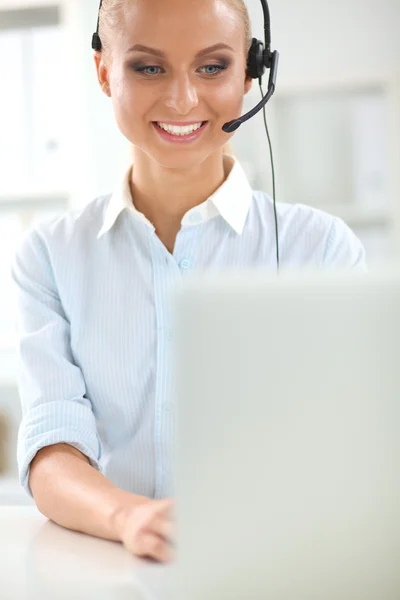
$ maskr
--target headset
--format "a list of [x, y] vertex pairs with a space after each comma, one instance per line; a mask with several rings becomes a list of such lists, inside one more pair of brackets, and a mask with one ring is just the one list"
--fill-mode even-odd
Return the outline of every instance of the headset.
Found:
[[[263, 108], [264, 122], [269, 144], [272, 169], [274, 214], [275, 220], [276, 249], [277, 270], [279, 274], [280, 265], [278, 223], [276, 206], [275, 183], [275, 176], [272, 149], [266, 118], [265, 110], [265, 106], [275, 92], [276, 82], [279, 60], [279, 54], [277, 51], [271, 52], [271, 38], [270, 15], [269, 8], [266, 0], [261, 0], [264, 18], [265, 43], [253, 37], [247, 60], [247, 73], [253, 79], [258, 79], [262, 98], [260, 102], [251, 110], [239, 118], [235, 119], [224, 124], [222, 128], [224, 132], [230, 133], [236, 130], [245, 122], [254, 116]], [[102, 50], [102, 43], [99, 34], [100, 14], [103, 2], [102, 0], [100, 2], [97, 25], [97, 29], [92, 38], [92, 49], [99, 52]], [[262, 77], [268, 68], [270, 71], [267, 94], [264, 96], [262, 85]]]

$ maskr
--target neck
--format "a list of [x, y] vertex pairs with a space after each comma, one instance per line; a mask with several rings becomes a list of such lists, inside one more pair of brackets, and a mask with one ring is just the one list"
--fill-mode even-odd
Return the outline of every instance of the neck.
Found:
[[187, 169], [177, 169], [165, 168], [154, 161], [136, 147], [135, 149], [131, 181], [131, 192], [135, 207], [158, 229], [179, 228], [184, 215], [192, 208], [201, 204], [206, 200], [222, 185], [229, 173], [231, 164], [230, 160], [223, 156], [222, 150], [211, 155], [203, 162]]

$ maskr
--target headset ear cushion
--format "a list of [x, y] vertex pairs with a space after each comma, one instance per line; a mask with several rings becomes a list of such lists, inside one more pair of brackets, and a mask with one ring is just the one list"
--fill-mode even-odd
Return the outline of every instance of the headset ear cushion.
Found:
[[102, 49], [102, 45], [100, 37], [98, 33], [97, 32], [93, 34], [92, 41], [92, 49], [100, 52]]
[[265, 71], [264, 58], [264, 44], [259, 39], [253, 38], [251, 47], [249, 51], [247, 63], [247, 72], [251, 78], [256, 79], [262, 77]]

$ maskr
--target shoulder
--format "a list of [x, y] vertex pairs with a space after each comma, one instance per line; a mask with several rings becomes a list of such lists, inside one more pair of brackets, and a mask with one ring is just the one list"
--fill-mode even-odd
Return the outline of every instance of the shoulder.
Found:
[[100, 230], [111, 194], [94, 199], [81, 209], [70, 210], [55, 216], [45, 218], [38, 221], [26, 231], [17, 245], [12, 261], [11, 272], [15, 274], [47, 272], [52, 277], [53, 271], [57, 264], [66, 259], [75, 261], [87, 252], [93, 239], [94, 244]]
[[49, 246], [56, 249], [63, 247], [70, 248], [78, 242], [85, 240], [96, 239], [97, 235], [101, 228], [104, 218], [106, 209], [110, 200], [111, 194], [107, 194], [96, 198], [83, 207], [78, 209], [68, 210], [58, 215], [41, 219], [26, 232], [22, 240], [21, 246], [34, 244], [38, 246]]
[[83, 236], [87, 238], [96, 237], [102, 226], [108, 204], [112, 194], [108, 194], [96, 198], [83, 207], [78, 209], [70, 210], [60, 215], [41, 221], [36, 228], [37, 233], [44, 237], [61, 239], [68, 243], [75, 239]]
[[[282, 255], [288, 257], [290, 263], [295, 256], [299, 263], [313, 263], [319, 266], [337, 268], [357, 268], [366, 271], [364, 247], [359, 239], [346, 223], [340, 218], [324, 211], [304, 204], [292, 204], [277, 202], [276, 206], [279, 230], [279, 237]], [[254, 202], [258, 215], [270, 224], [274, 222], [273, 200], [267, 193], [260, 191], [253, 191]]]

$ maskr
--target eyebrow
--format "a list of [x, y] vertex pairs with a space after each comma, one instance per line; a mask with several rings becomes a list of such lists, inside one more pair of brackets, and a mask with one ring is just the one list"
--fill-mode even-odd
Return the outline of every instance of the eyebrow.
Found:
[[[154, 55], [161, 58], [166, 58], [166, 54], [163, 51], [152, 48], [138, 44], [128, 49], [127, 54], [134, 51], [143, 52]], [[202, 50], [196, 54], [196, 58], [198, 58], [208, 54], [214, 51], [222, 49], [227, 49], [233, 51], [235, 50], [232, 47], [224, 43], [218, 43], [203, 50]]]

